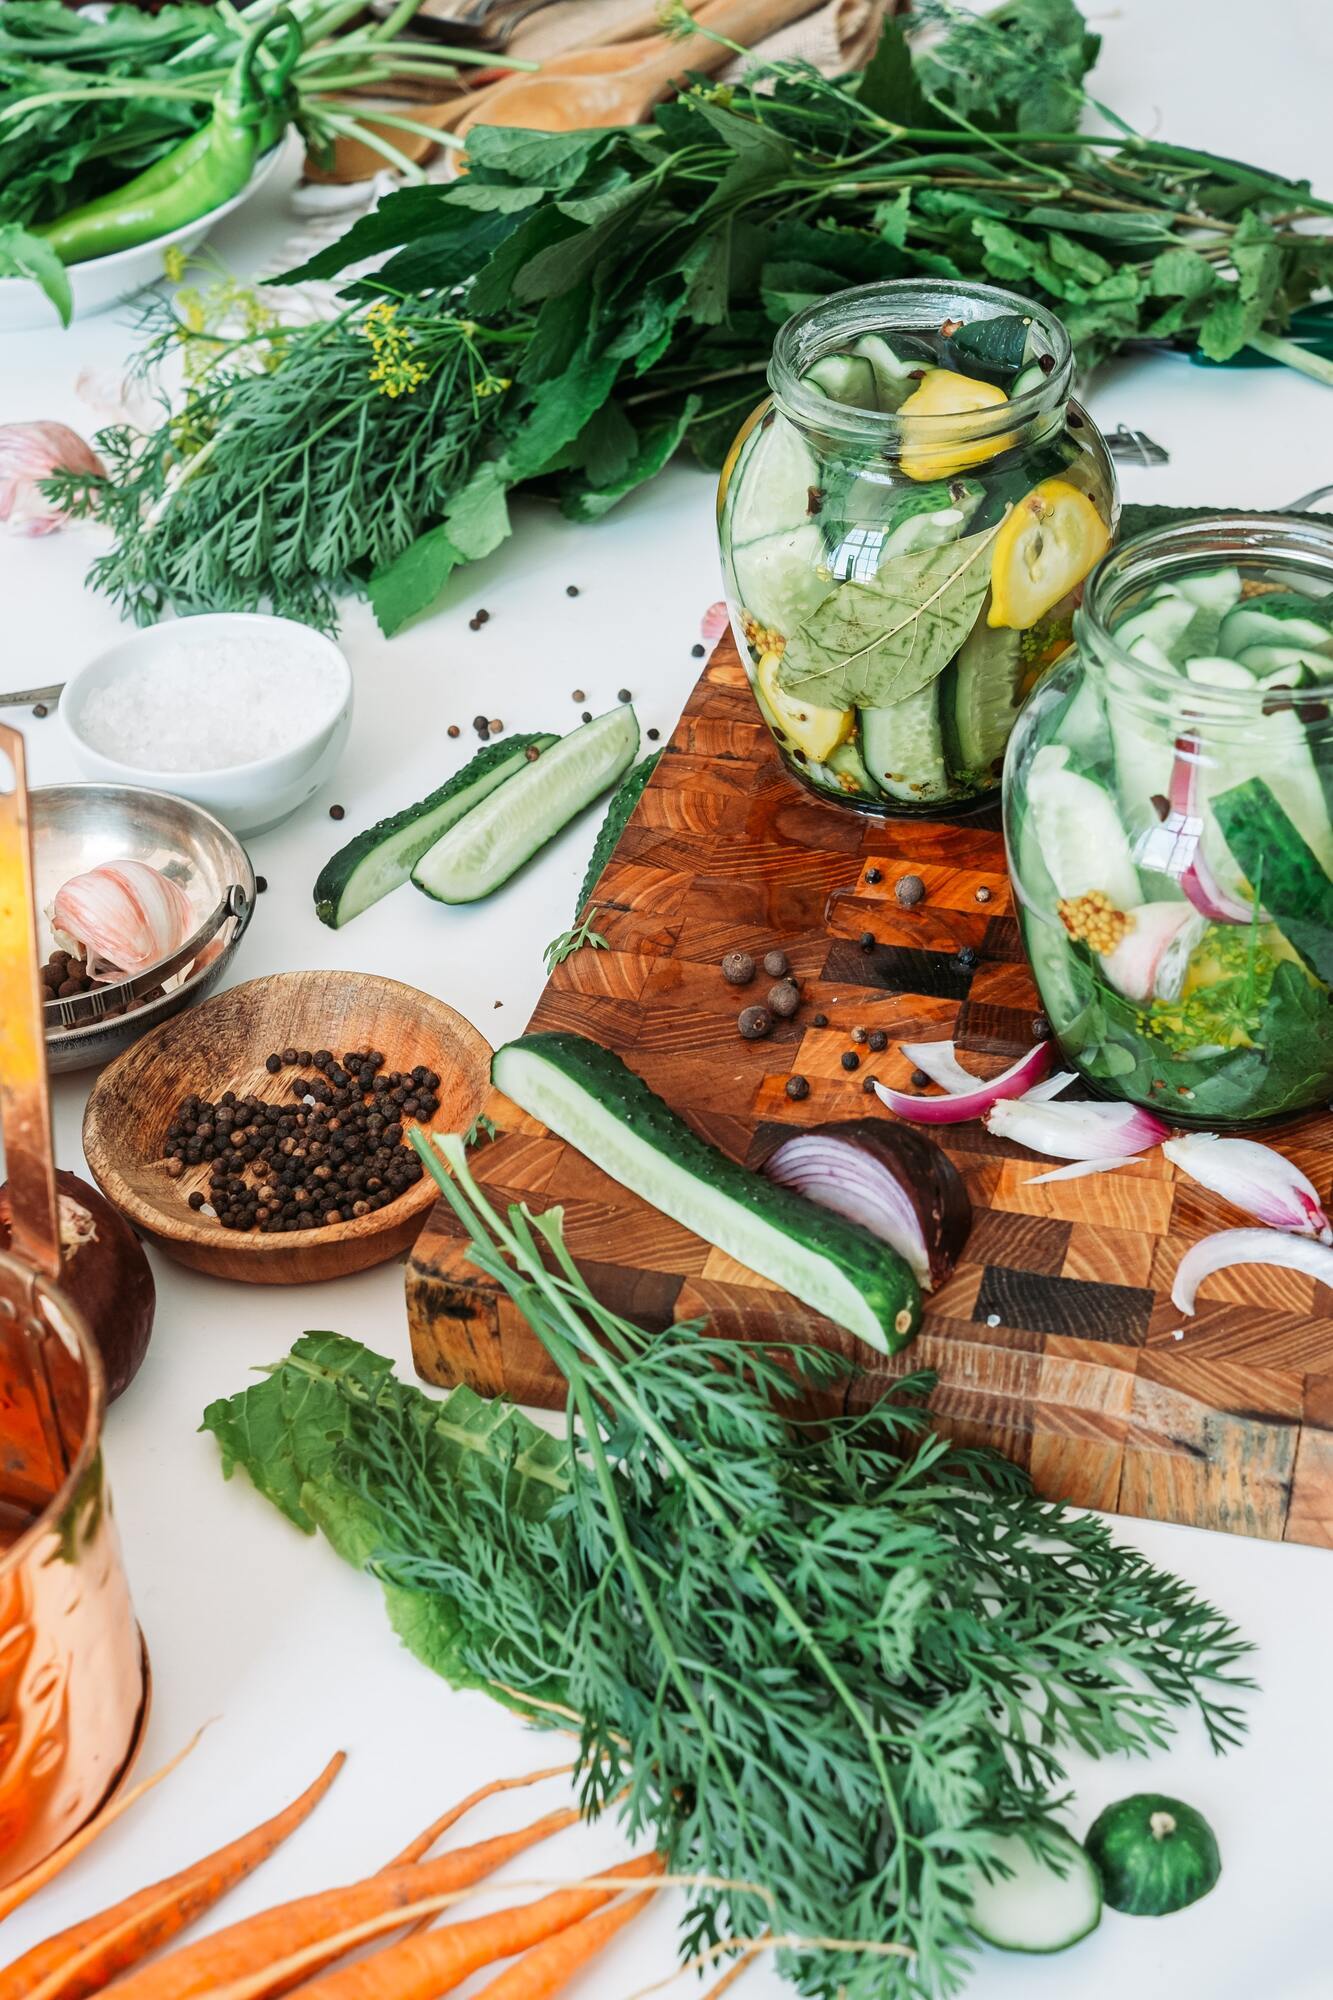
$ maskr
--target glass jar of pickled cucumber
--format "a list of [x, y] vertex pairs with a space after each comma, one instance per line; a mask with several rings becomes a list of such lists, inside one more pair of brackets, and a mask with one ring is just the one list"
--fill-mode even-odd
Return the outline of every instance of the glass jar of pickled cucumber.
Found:
[[1242, 1127], [1325, 1102], [1333, 1088], [1333, 528], [1276, 516], [1206, 517], [1148, 534], [1115, 550], [1093, 573], [1075, 621], [1076, 645], [1033, 695], [1011, 738], [1004, 776], [1005, 836], [1024, 940], [1048, 1019], [1067, 1060], [1102, 1092], [1143, 1105], [1182, 1125]]
[[1111, 543], [1119, 510], [1114, 472], [1100, 432], [1070, 396], [1072, 353], [1064, 326], [1042, 307], [995, 288], [914, 281], [885, 283], [843, 292], [800, 311], [779, 330], [768, 373], [772, 393], [743, 426], [722, 472], [718, 507], [724, 578], [734, 630], [761, 711], [793, 776], [822, 795], [873, 814], [943, 813], [982, 805], [996, 795], [1007, 737], [1025, 695], [1066, 647], [1083, 579]]

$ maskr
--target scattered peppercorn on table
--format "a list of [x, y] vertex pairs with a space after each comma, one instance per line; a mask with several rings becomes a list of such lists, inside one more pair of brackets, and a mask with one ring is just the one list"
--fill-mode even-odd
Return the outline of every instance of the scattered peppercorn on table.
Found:
[[[282, 1523], [243, 1480], [222, 1484], [215, 1442], [195, 1429], [207, 1402], [233, 1393], [310, 1327], [362, 1339], [411, 1377], [400, 1268], [392, 1266], [297, 1291], [228, 1286], [153, 1257], [159, 1292], [156, 1338], [140, 1375], [107, 1422], [106, 1453], [135, 1601], [152, 1657], [156, 1694], [142, 1770], [158, 1767], [210, 1716], [218, 1718], [182, 1769], [4, 1928], [4, 1959], [227, 1839], [296, 1795], [340, 1745], [350, 1761], [322, 1809], [259, 1876], [236, 1891], [202, 1928], [382, 1866], [424, 1819], [489, 1778], [563, 1757], [482, 1695], [453, 1693], [399, 1646], [372, 1583]], [[334, 931], [315, 920], [311, 886], [344, 834], [383, 817], [443, 783], [486, 737], [568, 729], [631, 694], [645, 738], [666, 740], [698, 673], [699, 616], [720, 594], [710, 480], [681, 464], [592, 529], [529, 508], [500, 554], [456, 575], [443, 609], [386, 643], [363, 606], [349, 606], [341, 635], [358, 683], [353, 736], [337, 776], [284, 825], [250, 843], [264, 888], [234, 978], [300, 967], [374, 969], [439, 994], [497, 1044], [519, 1033], [544, 982], [542, 947], [569, 923], [600, 813], [580, 818], [487, 902], [447, 909], [405, 889]], [[1333, 1980], [1323, 1802], [1333, 1782], [1325, 1667], [1333, 1651], [1333, 1558], [1329, 1553], [1120, 1519], [1114, 1530], [1217, 1602], [1260, 1647], [1244, 1748], [1218, 1762], [1192, 1726], [1149, 1768], [1109, 1762], [1078, 1768], [1077, 1834], [1109, 1803], [1144, 1785], [1197, 1806], [1217, 1833], [1224, 1869], [1214, 1893], [1161, 1926], [1109, 1913], [1072, 1960], [983, 1952], [967, 1991], [978, 2000], [1068, 2000], [1072, 1979], [1081, 2000], [1171, 2000], [1206, 1992], [1212, 2000], [1326, 2000]], [[1265, 74], [1283, 88], [1245, 97], [1243, 145], [1237, 88], [1254, 28], [1239, 0], [1124, 0], [1095, 78], [1100, 94], [1140, 124], [1329, 185], [1333, 163], [1324, 103], [1333, 26], [1305, 0], [1272, 0], [1263, 22]], [[1333, 459], [1333, 393], [1283, 370], [1215, 371], [1152, 356], [1108, 369], [1088, 399], [1105, 432], [1128, 420], [1170, 449], [1166, 470], [1120, 470], [1126, 499], [1275, 506], [1322, 482]], [[110, 605], [81, 588], [98, 535], [74, 529], [36, 541], [0, 535], [0, 599], [6, 608], [0, 686], [57, 681], [122, 634]], [[0, 335], [9, 419], [58, 419], [87, 435], [108, 414], [134, 341], [132, 309], [80, 322], [67, 334]], [[668, 1972], [675, 1949], [672, 1900], [666, 1895], [569, 1990], [585, 2000], [623, 2000]], [[213, 250], [239, 273], [269, 266], [296, 225], [286, 209], [290, 169], [213, 236]], [[624, 1843], [610, 1825], [573, 1829], [508, 1870], [508, 1882], [580, 1874], [621, 1855]], [[76, 775], [56, 719], [19, 709], [35, 784]], [[58, 1160], [77, 1169], [86, 1075], [55, 1082]], [[750, 2000], [774, 2000], [792, 1990], [761, 1964], [736, 1989]], [[1070, 916], [1100, 948], [1115, 944], [1086, 896]], [[474, 1838], [517, 1821], [501, 1798], [478, 1811]], [[386, 327], [375, 360], [396, 383], [405, 364]], [[783, 973], [766, 969], [750, 989], [769, 1006]], [[201, 1074], [194, 1088], [214, 1100], [227, 1080]], [[700, 1989], [684, 1976], [665, 1991], [676, 2000]]]

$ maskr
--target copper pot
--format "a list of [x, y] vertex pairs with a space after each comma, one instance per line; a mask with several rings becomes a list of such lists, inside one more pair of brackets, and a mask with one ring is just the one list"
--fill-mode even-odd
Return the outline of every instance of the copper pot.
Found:
[[59, 1289], [60, 1252], [36, 947], [22, 738], [0, 727], [0, 1113], [11, 1199], [12, 1252], [0, 1252], [0, 1889], [21, 1876], [70, 1838], [104, 1804], [128, 1769], [140, 1742], [147, 1707], [148, 1673], [114, 1528], [100, 1451], [105, 1389], [101, 1360], [82, 1317]]

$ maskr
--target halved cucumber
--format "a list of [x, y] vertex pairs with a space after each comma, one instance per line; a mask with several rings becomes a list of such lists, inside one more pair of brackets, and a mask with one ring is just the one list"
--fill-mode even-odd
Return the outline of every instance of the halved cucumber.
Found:
[[412, 870], [411, 881], [434, 899], [449, 904], [469, 903], [492, 893], [589, 803], [619, 779], [639, 750], [639, 727], [632, 707], [626, 703], [572, 732], [480, 804], [427, 851]]
[[1027, 775], [1027, 813], [1041, 853], [1059, 897], [1064, 901], [1099, 890], [1120, 910], [1130, 909], [1140, 901], [1138, 877], [1117, 807], [1102, 785], [1068, 767], [1069, 749], [1049, 743], [1036, 752]]
[[1239, 571], [1234, 567], [1224, 567], [1212, 571], [1198, 572], [1181, 578], [1167, 587], [1192, 601], [1195, 605], [1212, 611], [1221, 616], [1235, 606], [1241, 595], [1241, 580]]
[[824, 535], [813, 519], [804, 524], [768, 534], [746, 543], [732, 543], [731, 560], [741, 604], [763, 629], [789, 638], [813, 613], [834, 588], [834, 580], [825, 565]]
[[1188, 599], [1173, 593], [1163, 592], [1118, 623], [1114, 629], [1114, 637], [1120, 646], [1133, 654], [1139, 640], [1147, 640], [1164, 654], [1171, 655], [1189, 627], [1198, 608]]
[[318, 920], [337, 929], [407, 881], [414, 865], [445, 832], [498, 787], [528, 767], [530, 748], [543, 754], [560, 740], [555, 734], [524, 734], [484, 746], [459, 772], [421, 802], [379, 822], [344, 845], [321, 869], [313, 891]]
[[844, 406], [875, 412], [879, 408], [874, 373], [868, 360], [855, 354], [835, 353], [825, 356], [806, 371], [803, 381], [816, 387], [829, 400]]
[[1303, 679], [1324, 677], [1333, 672], [1333, 660], [1326, 654], [1293, 646], [1259, 644], [1244, 648], [1235, 656], [1243, 665], [1260, 674], [1291, 668], [1295, 670], [1291, 685], [1301, 685]]
[[939, 676], [904, 700], [889, 706], [860, 710], [862, 748], [867, 767], [876, 785], [895, 798], [908, 803], [928, 803], [948, 796], [950, 785], [940, 714]]
[[1011, 1872], [988, 1880], [979, 1867], [973, 1868], [970, 1926], [984, 1940], [1004, 1950], [1043, 1954], [1064, 1950], [1095, 1930], [1101, 1918], [1103, 1898], [1100, 1878], [1086, 1850], [1063, 1829], [1048, 1825], [1042, 1829], [1042, 1840], [1052, 1858], [1037, 1855], [1019, 1833], [1003, 1835], [997, 1840], [993, 1854]]
[[800, 525], [809, 518], [809, 491], [820, 483], [819, 463], [797, 428], [775, 410], [769, 419], [760, 423], [746, 443], [729, 487], [732, 503], [730, 527], [732, 542], [744, 544]]
[[751, 1173], [703, 1140], [612, 1052], [575, 1033], [537, 1033], [499, 1049], [492, 1064], [494, 1086], [645, 1201], [885, 1353], [906, 1346], [920, 1323], [921, 1298], [916, 1279], [905, 1261], [870, 1232]]
[[877, 406], [881, 412], [895, 412], [930, 370], [923, 371], [923, 364], [918, 358], [898, 354], [882, 335], [866, 334], [855, 343], [851, 353], [864, 360], [870, 367]]

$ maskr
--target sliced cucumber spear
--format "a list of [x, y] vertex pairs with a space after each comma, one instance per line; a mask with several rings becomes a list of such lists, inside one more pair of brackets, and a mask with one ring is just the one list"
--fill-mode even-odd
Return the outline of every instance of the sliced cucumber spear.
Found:
[[496, 1052], [491, 1079], [501, 1092], [654, 1207], [883, 1352], [895, 1352], [910, 1341], [920, 1322], [921, 1301], [917, 1281], [905, 1261], [869, 1232], [748, 1171], [701, 1138], [612, 1052], [575, 1033], [530, 1034]]
[[436, 900], [450, 904], [469, 903], [491, 894], [584, 808], [617, 781], [633, 760], [639, 746], [639, 728], [632, 707], [624, 704], [570, 733], [476, 806], [425, 853], [412, 869], [412, 883]]
[[484, 746], [462, 769], [423, 800], [379, 822], [344, 845], [322, 868], [313, 891], [318, 920], [337, 929], [407, 881], [413, 866], [444, 833], [490, 793], [526, 767], [529, 748], [544, 752], [560, 740], [554, 734], [524, 734]]
[[1003, 1950], [1045, 1954], [1065, 1949], [1090, 1933], [1100, 1922], [1103, 1898], [1100, 1878], [1087, 1852], [1064, 1829], [1049, 1825], [1042, 1829], [1042, 1840], [1052, 1858], [1037, 1855], [1019, 1833], [1002, 1835], [995, 1844], [992, 1854], [1010, 1873], [987, 1880], [978, 1866], [971, 1884], [970, 1924], [979, 1936]]

